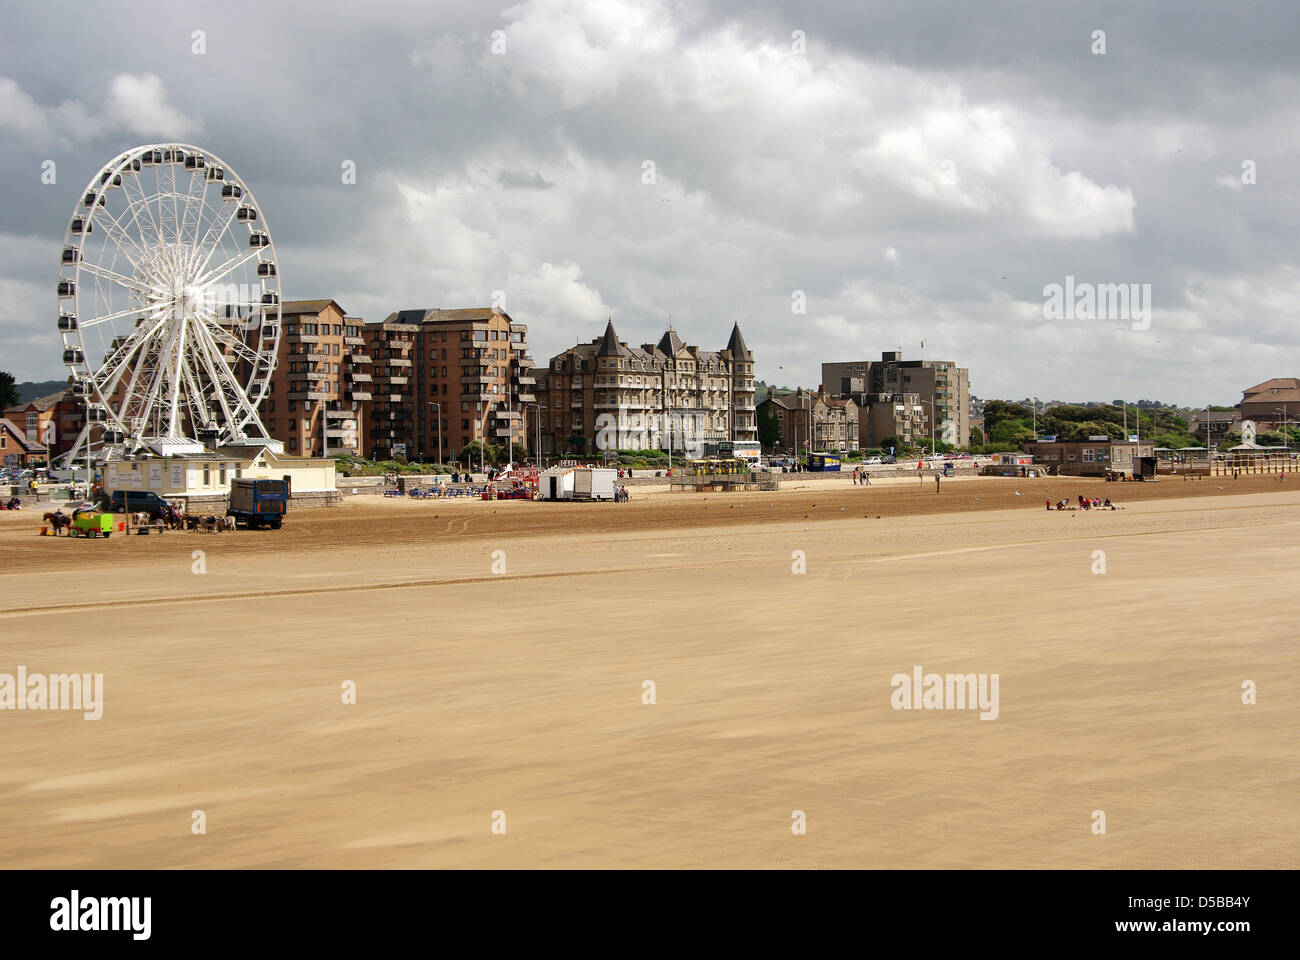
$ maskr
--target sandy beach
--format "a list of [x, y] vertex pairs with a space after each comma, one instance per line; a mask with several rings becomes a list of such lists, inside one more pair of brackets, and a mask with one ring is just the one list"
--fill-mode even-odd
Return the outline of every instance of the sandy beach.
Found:
[[[52, 710], [0, 711], [0, 847], [5, 867], [1289, 867], [1300, 854], [1292, 826], [1300, 786], [1298, 592], [1300, 493], [1270, 477], [1136, 484], [1056, 479], [905, 480], [854, 489], [846, 480], [802, 484], [792, 476], [777, 493], [695, 495], [634, 488], [630, 504], [346, 500], [342, 508], [292, 512], [284, 530], [74, 541], [36, 536], [39, 513], [0, 513], [0, 672], [103, 674], [103, 718]], [[927, 672], [999, 675], [997, 719], [969, 710], [894, 710], [890, 679], [919, 665]], [[1116, 498], [1118, 511], [1046, 512], [1043, 501], [1082, 494]], [[1242, 682], [1256, 684], [1258, 703], [1242, 704]], [[791, 832], [795, 810], [806, 815], [806, 835]], [[1092, 832], [1096, 810], [1105, 811], [1106, 834]], [[203, 811], [206, 834], [193, 833], [194, 811]]]

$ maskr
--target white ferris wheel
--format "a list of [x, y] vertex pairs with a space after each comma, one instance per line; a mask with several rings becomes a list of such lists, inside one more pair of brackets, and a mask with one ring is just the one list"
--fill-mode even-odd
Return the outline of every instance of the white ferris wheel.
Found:
[[87, 401], [87, 422], [68, 460], [94, 448], [128, 454], [147, 449], [160, 454], [181, 454], [229, 443], [279, 445], [269, 438], [256, 410], [269, 388], [280, 336], [280, 288], [274, 248], [264, 215], [232, 168], [213, 154], [190, 145], [169, 143], [136, 147], [115, 157], [96, 174], [78, 199], [64, 238], [57, 284], [58, 327], [74, 393]]

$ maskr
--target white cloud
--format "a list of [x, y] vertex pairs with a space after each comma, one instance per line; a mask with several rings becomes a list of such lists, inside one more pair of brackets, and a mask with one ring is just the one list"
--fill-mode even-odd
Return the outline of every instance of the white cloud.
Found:
[[153, 74], [135, 75], [123, 73], [114, 77], [110, 84], [105, 108], [109, 121], [136, 134], [176, 138], [191, 135], [201, 129], [201, 124], [170, 105], [161, 79]]
[[203, 129], [201, 124], [170, 105], [161, 79], [153, 74], [135, 75], [121, 72], [112, 79], [101, 108], [95, 110], [79, 100], [66, 100], [50, 107], [43, 107], [14, 80], [0, 76], [0, 128], [12, 131], [19, 140], [31, 146], [42, 147], [85, 141], [120, 130], [137, 135], [176, 138], [190, 135]]

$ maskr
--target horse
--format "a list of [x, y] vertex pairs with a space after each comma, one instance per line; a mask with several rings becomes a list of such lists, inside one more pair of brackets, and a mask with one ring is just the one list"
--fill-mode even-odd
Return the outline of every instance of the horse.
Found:
[[73, 518], [65, 514], [60, 510], [43, 513], [43, 520], [48, 523], [51, 527], [55, 536], [59, 536], [62, 531], [71, 527]]
[[166, 529], [171, 530], [183, 530], [185, 527], [185, 518], [182, 512], [174, 504], [169, 506], [162, 519]]

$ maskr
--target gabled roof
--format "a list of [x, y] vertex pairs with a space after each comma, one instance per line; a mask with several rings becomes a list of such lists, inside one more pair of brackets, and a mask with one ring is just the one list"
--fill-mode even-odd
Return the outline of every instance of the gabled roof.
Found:
[[438, 308], [423, 308], [400, 310], [389, 315], [384, 322], [389, 323], [416, 324], [429, 323], [485, 322], [499, 315], [513, 323], [508, 313], [489, 306], [450, 309]]
[[1261, 402], [1293, 402], [1300, 398], [1300, 378], [1274, 378], [1249, 388], [1243, 391], [1242, 403]]
[[45, 412], [69, 395], [70, 388], [66, 388], [61, 391], [25, 401], [6, 408], [7, 411], [20, 411], [24, 412], [33, 409], [40, 412]]
[[733, 359], [745, 361], [752, 360], [752, 354], [749, 350], [744, 340], [739, 328], [738, 323], [735, 323], [729, 340], [726, 348], [731, 352]]
[[45, 448], [38, 444], [29, 443], [26, 439], [25, 432], [21, 430], [11, 421], [6, 418], [0, 418], [0, 428], [5, 429], [14, 437], [26, 453], [44, 452]]
[[317, 299], [315, 300], [304, 300], [284, 301], [281, 305], [281, 315], [290, 315], [319, 314], [331, 305], [335, 307], [341, 315], [346, 313], [336, 300], [328, 299]]

